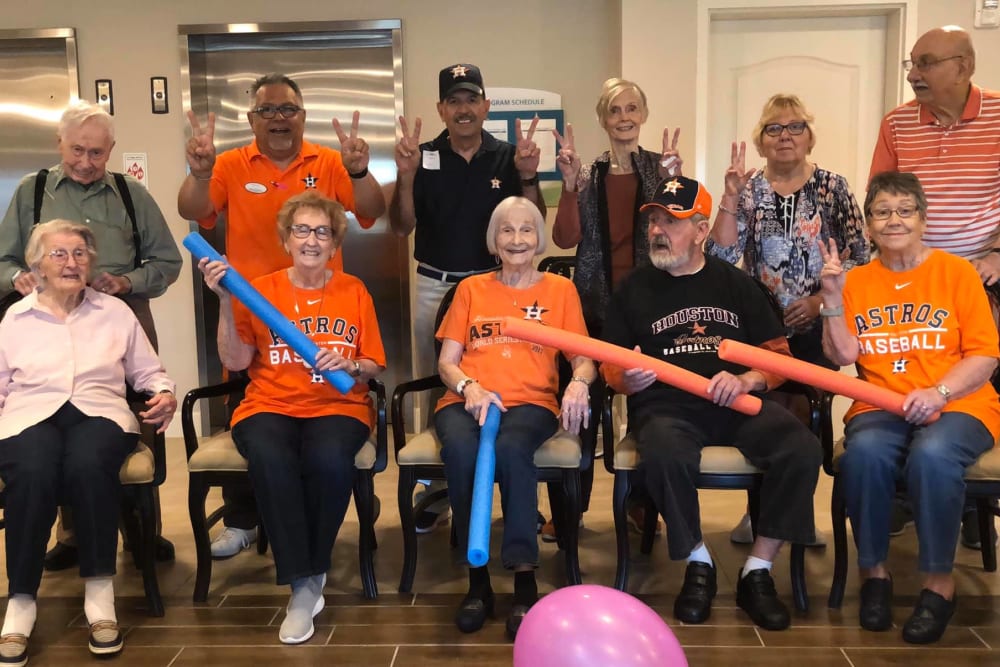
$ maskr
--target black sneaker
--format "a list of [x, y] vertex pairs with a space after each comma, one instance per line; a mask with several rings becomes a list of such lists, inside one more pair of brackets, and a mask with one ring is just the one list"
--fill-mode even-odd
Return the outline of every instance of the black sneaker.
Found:
[[914, 521], [911, 507], [907, 500], [897, 497], [893, 498], [889, 534], [891, 536], [897, 536], [902, 534], [908, 526], [913, 525]]
[[877, 632], [888, 630], [892, 625], [892, 603], [893, 587], [891, 579], [875, 578], [867, 578], [861, 587], [860, 596], [859, 623], [861, 627], [867, 630]]
[[443, 511], [438, 513], [427, 510], [421, 511], [415, 518], [415, 529], [417, 534], [423, 534], [431, 532], [439, 526], [447, 525], [451, 515], [451, 508], [447, 508]]
[[717, 585], [716, 568], [703, 562], [693, 561], [688, 563], [682, 588], [674, 602], [674, 617], [685, 623], [694, 624], [702, 623], [710, 617], [712, 601], [717, 593]]
[[[960, 541], [963, 547], [975, 550], [980, 550], [982, 545], [977, 510], [973, 509], [963, 513], [960, 537]], [[991, 535], [995, 545], [997, 542], [997, 532], [995, 526], [995, 521], [991, 521]]]
[[487, 618], [493, 616], [495, 604], [495, 597], [491, 588], [487, 588], [482, 597], [478, 597], [470, 593], [466, 595], [456, 613], [455, 618], [455, 623], [459, 630], [464, 633], [476, 632], [482, 628]]
[[77, 547], [57, 542], [55, 546], [45, 554], [43, 561], [43, 568], [48, 571], [58, 571], [68, 569], [78, 564], [78, 552]]
[[955, 611], [957, 596], [953, 596], [952, 600], [946, 600], [940, 595], [927, 589], [922, 589], [913, 613], [904, 625], [902, 635], [904, 641], [914, 644], [928, 644], [938, 641], [943, 634], [949, 622]]
[[744, 576], [741, 567], [737, 589], [737, 604], [749, 615], [756, 625], [768, 630], [785, 630], [790, 624], [790, 615], [786, 606], [778, 599], [774, 583], [769, 570], [763, 568], [751, 571]]

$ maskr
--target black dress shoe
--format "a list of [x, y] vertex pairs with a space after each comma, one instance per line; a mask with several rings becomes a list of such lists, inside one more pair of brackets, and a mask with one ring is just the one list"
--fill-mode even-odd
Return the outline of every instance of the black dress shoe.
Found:
[[55, 546], [44, 555], [43, 566], [46, 571], [58, 571], [68, 569], [78, 564], [78, 552], [77, 547], [57, 542]]
[[492, 616], [494, 612], [495, 597], [492, 589], [487, 589], [486, 594], [482, 598], [475, 596], [471, 593], [466, 595], [456, 613], [455, 622], [458, 629], [464, 633], [476, 632], [482, 628], [488, 616]]
[[926, 644], [938, 641], [943, 634], [955, 610], [957, 596], [953, 596], [953, 600], [947, 600], [940, 595], [927, 589], [922, 589], [913, 613], [903, 626], [902, 636], [905, 642], [916, 644]]
[[158, 562], [169, 562], [175, 560], [175, 549], [173, 543], [161, 536], [157, 536], [155, 544], [155, 560]]
[[506, 622], [506, 636], [512, 641], [516, 640], [516, 635], [523, 620], [531, 606], [524, 604], [515, 604], [512, 606], [510, 614]]
[[790, 624], [790, 615], [786, 606], [778, 599], [774, 583], [769, 570], [762, 568], [751, 571], [744, 576], [741, 568], [737, 588], [737, 604], [749, 615], [756, 625], [768, 630], [785, 630]]
[[712, 566], [702, 562], [692, 561], [687, 564], [683, 586], [674, 603], [674, 617], [685, 623], [694, 624], [702, 623], [710, 617], [712, 601], [717, 593], [717, 584], [716, 569]]
[[877, 578], [868, 578], [863, 583], [860, 594], [860, 603], [859, 618], [860, 626], [866, 630], [878, 632], [888, 630], [892, 625], [892, 617], [891, 610], [893, 587], [891, 579]]

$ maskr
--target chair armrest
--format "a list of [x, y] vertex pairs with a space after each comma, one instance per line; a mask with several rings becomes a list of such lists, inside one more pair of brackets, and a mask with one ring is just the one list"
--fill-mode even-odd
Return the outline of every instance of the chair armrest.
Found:
[[819, 438], [821, 438], [822, 420], [822, 402], [825, 400], [826, 392], [815, 387], [792, 380], [787, 380], [776, 390], [787, 393], [804, 396], [808, 400], [810, 415], [809, 429]]
[[387, 402], [385, 385], [379, 380], [373, 378], [368, 381], [369, 391], [375, 394], [376, 417], [376, 459], [373, 469], [374, 473], [383, 472], [387, 465], [387, 443], [388, 439], [387, 428]]
[[439, 374], [412, 380], [398, 384], [393, 393], [390, 405], [390, 409], [394, 446], [394, 454], [398, 463], [398, 453], [406, 444], [406, 431], [404, 415], [404, 400], [407, 394], [422, 391], [427, 391], [444, 386]]
[[610, 473], [615, 475], [614, 461], [617, 433], [614, 427], [612, 409], [613, 411], [613, 400], [616, 394], [615, 390], [611, 386], [606, 386], [602, 405], [601, 418], [604, 455], [603, 453], [604, 467]]
[[821, 444], [823, 449], [823, 469], [831, 478], [835, 474], [833, 463], [834, 437], [833, 432], [833, 400], [836, 394], [831, 392], [823, 392], [821, 401], [820, 420], [820, 431], [819, 435]]
[[244, 377], [232, 379], [222, 383], [195, 388], [188, 392], [183, 399], [181, 409], [181, 423], [187, 458], [189, 459], [198, 448], [198, 439], [193, 420], [193, 412], [195, 403], [199, 400], [226, 395], [247, 386], [249, 379]]

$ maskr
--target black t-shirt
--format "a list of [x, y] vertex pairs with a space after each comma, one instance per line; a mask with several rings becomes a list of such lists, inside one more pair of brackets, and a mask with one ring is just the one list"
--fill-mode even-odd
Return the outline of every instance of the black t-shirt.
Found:
[[[736, 375], [745, 372], [747, 367], [721, 360], [717, 354], [719, 343], [726, 338], [754, 345], [783, 336], [784, 329], [759, 285], [742, 271], [715, 257], [706, 256], [706, 265], [695, 274], [675, 277], [650, 265], [637, 268], [622, 282], [609, 303], [602, 336], [609, 342], [632, 350], [638, 344], [642, 353], [710, 378], [723, 369]], [[658, 381], [647, 389], [629, 397], [629, 413], [639, 418], [644, 413], [675, 413], [702, 412], [713, 406], [711, 402]]]
[[[480, 271], [495, 267], [496, 262], [486, 248], [486, 231], [493, 209], [505, 198], [522, 194], [519, 174], [514, 166], [515, 146], [499, 141], [484, 131], [480, 149], [469, 163], [450, 148], [446, 130], [432, 141], [421, 145], [422, 163], [416, 174], [414, 183], [415, 229], [415, 259], [444, 271]], [[439, 169], [426, 169], [428, 162], [438, 162]], [[437, 158], [429, 158], [427, 154], [436, 152]]]

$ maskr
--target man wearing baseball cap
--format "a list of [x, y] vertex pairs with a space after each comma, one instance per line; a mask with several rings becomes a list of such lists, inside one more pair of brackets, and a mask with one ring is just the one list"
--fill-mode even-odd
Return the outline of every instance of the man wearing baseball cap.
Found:
[[661, 181], [654, 198], [639, 209], [646, 218], [651, 264], [637, 268], [622, 283], [610, 301], [602, 335], [608, 342], [641, 352], [709, 378], [708, 395], [698, 397], [658, 381], [653, 371], [602, 366], [605, 379], [616, 391], [627, 394], [630, 430], [637, 441], [645, 487], [668, 527], [668, 548], [671, 559], [688, 561], [684, 584], [674, 604], [674, 615], [685, 623], [702, 623], [709, 617], [716, 588], [716, 568], [701, 535], [697, 482], [702, 446], [724, 443], [737, 447], [748, 461], [765, 472], [761, 489], [758, 534], [737, 585], [737, 602], [758, 626], [777, 631], [790, 625], [789, 611], [777, 597], [770, 567], [784, 541], [808, 544], [814, 539], [813, 495], [823, 454], [817, 438], [793, 415], [764, 396], [762, 411], [753, 417], [729, 409], [736, 397], [749, 393], [762, 394], [783, 382], [783, 378], [721, 360], [716, 353], [722, 339], [731, 339], [790, 355], [781, 320], [770, 305], [763, 288], [738, 268], [703, 253], [702, 245], [710, 232], [712, 197], [700, 182], [680, 176]]
[[[519, 121], [515, 122], [517, 145], [498, 140], [482, 129], [490, 107], [479, 67], [465, 62], [444, 67], [438, 74], [439, 94], [438, 113], [446, 128], [434, 140], [420, 144], [421, 119], [417, 117], [411, 128], [405, 117], [399, 117], [402, 135], [395, 149], [397, 178], [389, 209], [390, 227], [401, 237], [415, 231], [414, 258], [417, 263], [413, 309], [413, 368], [416, 378], [437, 373], [434, 320], [442, 299], [455, 284], [467, 276], [496, 269], [496, 261], [486, 247], [486, 231], [493, 208], [508, 196], [524, 196], [536, 204], [544, 217], [546, 210], [538, 185], [539, 150], [533, 139], [537, 118], [523, 135]], [[416, 516], [417, 532], [427, 532], [447, 520], [447, 500]]]

